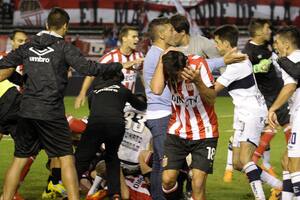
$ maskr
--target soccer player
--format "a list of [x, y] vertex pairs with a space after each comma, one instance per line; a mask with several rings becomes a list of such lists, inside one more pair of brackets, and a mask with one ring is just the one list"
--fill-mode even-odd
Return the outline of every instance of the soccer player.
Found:
[[[276, 128], [279, 124], [276, 111], [282, 106], [290, 99], [290, 112], [291, 116], [290, 121], [292, 128], [292, 133], [288, 143], [287, 151], [288, 161], [288, 171], [283, 171], [283, 184], [282, 199], [286, 200], [290, 200], [294, 199], [299, 200], [300, 198], [300, 154], [300, 140], [299, 133], [300, 129], [299, 125], [300, 109], [300, 93], [298, 80], [293, 78], [289, 75], [282, 69], [282, 78], [284, 82], [284, 85], [275, 101], [269, 109], [268, 118], [271, 127]], [[278, 53], [280, 57], [285, 57], [294, 63], [298, 63], [300, 60], [300, 32], [296, 27], [292, 26], [288, 26], [281, 29], [275, 34], [274, 47]]]
[[[264, 99], [257, 86], [255, 78], [252, 70], [252, 66], [250, 60], [246, 60], [235, 64], [227, 65], [225, 72], [218, 78], [215, 84], [215, 88], [216, 92], [219, 92], [227, 86], [229, 93], [233, 100], [234, 107], [234, 122], [233, 127], [235, 131], [233, 141], [233, 167], [237, 170], [245, 172], [249, 180], [250, 185], [256, 200], [264, 200], [265, 198], [261, 180], [262, 179], [278, 189], [281, 189], [281, 182], [268, 174], [262, 171], [252, 160], [253, 153], [258, 145], [260, 137], [260, 134], [264, 127], [267, 109]], [[238, 36], [239, 33], [237, 27], [230, 25], [225, 25], [220, 27], [214, 32], [214, 36], [219, 52], [223, 55], [228, 51], [237, 46]]]
[[215, 113], [213, 105], [216, 97], [216, 94], [213, 88], [213, 77], [205, 60], [198, 56], [191, 55], [187, 57], [182, 52], [171, 50], [162, 56], [162, 63], [157, 66], [155, 73], [151, 81], [151, 88], [153, 93], [157, 95], [161, 95], [167, 84], [170, 89], [172, 102], [172, 115], [169, 122], [168, 132], [164, 146], [164, 157], [162, 163], [164, 167], [162, 178], [162, 183], [163, 190], [167, 199], [175, 199], [179, 191], [177, 191], [178, 184], [176, 182], [179, 171], [185, 162], [186, 156], [191, 153], [192, 157], [192, 161], [191, 165], [192, 171], [192, 199], [205, 199], [205, 185], [208, 174], [212, 173], [213, 169], [213, 162], [218, 140], [218, 128], [217, 117]]
[[[270, 22], [264, 19], [254, 19], [250, 21], [249, 30], [251, 39], [246, 45], [242, 52], [247, 54], [253, 66], [253, 69], [259, 90], [260, 90], [264, 97], [268, 108], [272, 105], [279, 93], [283, 85], [282, 79], [277, 75], [275, 67], [273, 63], [272, 53], [272, 48], [270, 44], [271, 35]], [[268, 149], [271, 140], [274, 136], [275, 132], [276, 131], [267, 125], [264, 130], [261, 138], [260, 143], [254, 154], [253, 159], [255, 163], [263, 154], [264, 161], [263, 162], [263, 167], [271, 174], [275, 174], [268, 160], [270, 160], [270, 151], [266, 151], [266, 153], [263, 152]], [[291, 130], [289, 124], [289, 114], [288, 105], [286, 102], [281, 108], [277, 110], [277, 114], [280, 125], [283, 127], [285, 136], [287, 142], [291, 134]]]
[[247, 58], [245, 54], [237, 53], [233, 50], [234, 51], [229, 52], [222, 57], [220, 55], [213, 40], [211, 40], [203, 36], [199, 35], [190, 35], [190, 25], [186, 17], [177, 13], [170, 18], [170, 22], [174, 28], [174, 40], [176, 45], [179, 49], [181, 51], [186, 55], [191, 55], [189, 54], [198, 55], [204, 57], [208, 63], [209, 67], [212, 72], [226, 66], [226, 64], [234, 63], [235, 62], [239, 62]]
[[[139, 41], [138, 31], [136, 27], [124, 25], [121, 29], [119, 35], [119, 40], [121, 44], [118, 48], [114, 49], [101, 57], [99, 61], [100, 63], [104, 63], [119, 62], [123, 64], [123, 69], [124, 77], [123, 84], [129, 89], [134, 92], [135, 90], [136, 80], [138, 73], [138, 71], [142, 69], [143, 56], [142, 52], [135, 51], [136, 48]], [[87, 92], [95, 78], [96, 77], [88, 76], [84, 79], [81, 90], [75, 101], [75, 108], [79, 108], [82, 105], [84, 105]]]
[[86, 170], [87, 172], [90, 163], [96, 154], [98, 149], [102, 143], [104, 143], [106, 152], [105, 157], [105, 162], [107, 166], [107, 171], [108, 191], [110, 199], [118, 200], [121, 199], [120, 178], [120, 161], [117, 153], [125, 132], [124, 108], [127, 101], [130, 105], [137, 109], [142, 111], [146, 109], [147, 104], [144, 97], [142, 101], [121, 83], [124, 78], [123, 72], [121, 71], [123, 67], [121, 63], [116, 63], [119, 71], [104, 72], [106, 73], [101, 76], [96, 77], [93, 89], [90, 113], [86, 130], [79, 143], [75, 153], [77, 174], [79, 178]]
[[65, 117], [63, 98], [68, 79], [66, 74], [70, 65], [81, 73], [88, 75], [95, 75], [103, 73], [104, 69], [111, 68], [114, 70], [114, 66], [87, 61], [77, 48], [71, 44], [64, 42], [63, 38], [67, 31], [70, 17], [67, 12], [60, 8], [53, 8], [50, 12], [47, 19], [47, 31], [43, 31], [39, 33], [29, 42], [23, 45], [0, 60], [0, 81], [6, 79], [18, 65], [24, 64], [24, 71], [25, 77], [24, 81], [25, 87], [20, 108], [20, 118], [17, 125], [16, 134], [14, 159], [6, 174], [3, 192], [3, 200], [11, 200], [15, 192], [20, 178], [20, 174], [30, 156], [37, 155], [41, 148], [44, 148], [50, 158], [58, 157], [61, 164], [63, 182], [67, 189], [69, 200], [79, 200], [78, 182], [74, 165], [73, 152], [67, 121]]

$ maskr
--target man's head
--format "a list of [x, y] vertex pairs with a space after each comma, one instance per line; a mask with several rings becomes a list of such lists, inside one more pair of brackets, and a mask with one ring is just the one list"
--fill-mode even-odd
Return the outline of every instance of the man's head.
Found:
[[249, 28], [250, 37], [254, 38], [259, 37], [263, 40], [265, 41], [269, 41], [271, 38], [272, 30], [271, 32], [270, 25], [271, 25], [269, 21], [266, 19], [252, 19], [249, 25], [248, 30]]
[[149, 25], [149, 30], [148, 28], [149, 35], [153, 43], [158, 42], [163, 42], [166, 44], [173, 46], [175, 46], [174, 40], [173, 39], [174, 29], [172, 25], [171, 24], [169, 19], [164, 17], [160, 17], [162, 18], [157, 18], [152, 20]]
[[47, 20], [47, 24], [46, 26], [49, 31], [53, 31], [63, 36], [65, 35], [68, 29], [69, 22], [70, 18], [68, 13], [63, 9], [62, 8], [54, 7], [56, 8], [52, 8], [48, 16]]
[[22, 45], [26, 42], [28, 38], [26, 32], [22, 30], [18, 29], [17, 29], [12, 32], [14, 33], [12, 33], [10, 38], [12, 42], [12, 49], [14, 50], [18, 48], [18, 47]]
[[178, 14], [171, 16], [170, 21], [171, 23], [174, 28], [174, 35], [175, 43], [177, 43], [177, 46], [181, 46], [181, 42], [184, 37], [184, 36], [189, 35], [190, 27], [190, 26], [189, 22], [185, 16]]
[[222, 56], [224, 55], [233, 48], [237, 46], [239, 32], [236, 26], [232, 25], [225, 25], [218, 28], [214, 31], [214, 39], [217, 46], [217, 48]]
[[299, 49], [300, 47], [300, 33], [297, 27], [293, 26], [286, 26], [288, 27], [283, 27], [283, 28], [276, 32], [274, 40], [274, 48], [279, 55], [280, 56], [286, 56], [290, 55], [293, 51]]
[[128, 26], [126, 25], [122, 27], [119, 34], [119, 41], [120, 41], [122, 46], [128, 47], [133, 50], [136, 49], [137, 43], [138, 45], [139, 37], [138, 30], [137, 28], [133, 26]]
[[172, 85], [181, 79], [180, 74], [187, 65], [188, 58], [182, 52], [176, 51], [169, 51], [169, 52], [165, 54], [162, 56], [163, 70], [166, 81], [170, 83]]

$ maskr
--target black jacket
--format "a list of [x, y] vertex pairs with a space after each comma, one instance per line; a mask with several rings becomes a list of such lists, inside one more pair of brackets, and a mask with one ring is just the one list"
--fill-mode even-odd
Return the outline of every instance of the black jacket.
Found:
[[101, 83], [101, 87], [96, 86], [93, 91], [91, 95], [92, 95], [91, 100], [91, 107], [89, 119], [96, 118], [100, 121], [107, 122], [120, 122], [124, 121], [124, 112], [123, 112], [126, 102], [130, 103], [135, 109], [143, 111], [147, 108], [147, 103], [144, 99], [140, 99], [128, 89], [118, 81], [106, 81], [107, 84]]
[[24, 91], [20, 111], [20, 116], [28, 118], [46, 120], [56, 119], [64, 117], [65, 113], [63, 100], [64, 94], [68, 81], [67, 72], [69, 67], [71, 66], [79, 72], [85, 75], [93, 75], [93, 76], [104, 73], [107, 70], [114, 70], [115, 63], [109, 64], [101, 64], [86, 60], [79, 50], [73, 45], [64, 41], [62, 37], [48, 32], [40, 32], [42, 33], [33, 37], [31, 41], [21, 46], [17, 49], [9, 53], [7, 56], [0, 60], [0, 69], [15, 67], [19, 65], [23, 64], [24, 68]]

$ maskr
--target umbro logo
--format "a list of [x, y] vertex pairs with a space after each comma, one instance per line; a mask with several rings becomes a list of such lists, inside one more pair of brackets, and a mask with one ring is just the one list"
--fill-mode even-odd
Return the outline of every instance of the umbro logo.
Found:
[[49, 53], [54, 52], [54, 49], [50, 47], [48, 47], [44, 49], [40, 50], [41, 49], [36, 49], [32, 47], [31, 47], [28, 49], [39, 56], [37, 57], [29, 57], [29, 60], [33, 62], [40, 62], [49, 63], [50, 61], [50, 59], [48, 58], [40, 57], [43, 56]]
[[39, 56], [43, 56], [49, 53], [54, 51], [54, 49], [50, 47], [48, 47], [44, 49], [41, 50], [33, 48], [34, 47], [30, 47], [29, 50], [33, 52]]

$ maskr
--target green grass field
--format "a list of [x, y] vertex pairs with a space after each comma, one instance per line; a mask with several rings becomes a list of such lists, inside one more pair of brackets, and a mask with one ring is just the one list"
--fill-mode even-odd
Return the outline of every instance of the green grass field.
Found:
[[[246, 177], [242, 174], [238, 172], [234, 173], [233, 183], [224, 183], [222, 178], [224, 171], [227, 155], [227, 146], [228, 140], [233, 131], [232, 128], [233, 106], [229, 97], [217, 97], [216, 109], [219, 120], [220, 137], [218, 145], [214, 168], [214, 174], [209, 176], [207, 184], [207, 200], [247, 200], [254, 199]], [[20, 192], [26, 200], [36, 200], [41, 199], [41, 195], [45, 186], [48, 175], [48, 172], [45, 167], [46, 160], [46, 156], [44, 152], [41, 152], [33, 165], [20, 190]], [[0, 143], [0, 191], [2, 191], [3, 181], [5, 172], [12, 159], [13, 153], [13, 141], [9, 138], [4, 138]], [[274, 167], [277, 174], [281, 175], [280, 159], [285, 147], [285, 140], [281, 130], [271, 143], [271, 162]], [[86, 106], [78, 110], [74, 110], [73, 107], [74, 97], [68, 97], [65, 99], [66, 113], [72, 114], [74, 116], [79, 117], [88, 116], [88, 111]], [[267, 197], [270, 195], [270, 187], [265, 186], [265, 192]]]

